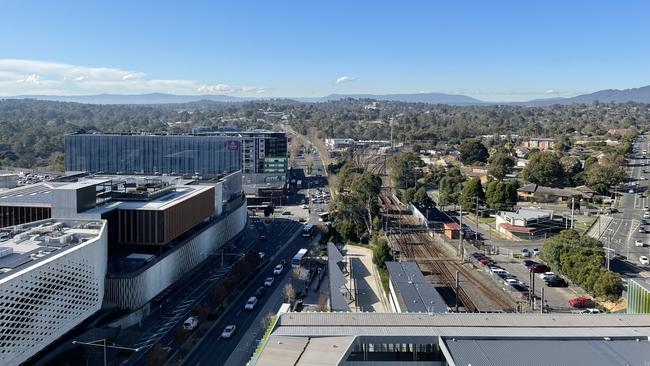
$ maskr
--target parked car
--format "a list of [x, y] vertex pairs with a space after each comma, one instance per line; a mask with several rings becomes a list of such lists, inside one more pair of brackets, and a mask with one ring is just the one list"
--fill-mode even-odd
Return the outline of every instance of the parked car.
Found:
[[279, 264], [275, 266], [273, 272], [274, 275], [278, 275], [282, 274], [284, 268], [283, 265]]
[[546, 272], [538, 274], [538, 277], [543, 280], [548, 277], [554, 277], [556, 276], [554, 272]]
[[266, 292], [266, 288], [263, 286], [261, 286], [255, 291], [254, 296], [259, 299], [264, 296], [265, 292]]
[[650, 262], [647, 256], [640, 256], [639, 260], [641, 264], [646, 265], [650, 264]]
[[505, 280], [506, 284], [511, 285], [524, 285], [521, 281], [515, 278], [506, 278]]
[[232, 337], [236, 330], [236, 326], [234, 325], [227, 325], [222, 332], [221, 337], [225, 339], [228, 339]]
[[595, 305], [593, 300], [585, 297], [577, 297], [579, 298], [574, 298], [569, 300], [568, 304], [572, 307], [577, 308], [593, 308]]
[[521, 253], [523, 257], [530, 257], [531, 255], [530, 250], [529, 252], [528, 248], [523, 248]]
[[529, 295], [529, 290], [525, 286], [517, 284], [512, 284], [511, 287], [516, 293], [517, 291], [517, 297], [520, 298], [528, 297]]
[[584, 314], [599, 314], [600, 312], [600, 310], [596, 308], [588, 308], [583, 310], [579, 313]]
[[253, 296], [249, 298], [244, 307], [244, 308], [246, 311], [250, 311], [254, 310], [258, 300], [256, 297]]
[[529, 268], [533, 265], [537, 264], [538, 263], [532, 260], [523, 260], [522, 263], [525, 267]]
[[550, 271], [550, 269], [547, 265], [539, 263], [537, 263], [528, 268], [530, 269], [529, 270], [534, 273], [542, 273]]
[[644, 226], [642, 225], [640, 225], [638, 229], [638, 232], [641, 233], [645, 233], [646, 231]]
[[532, 252], [534, 256], [535, 256], [539, 255], [540, 249], [538, 247], [534, 247], [536, 248], [533, 248]]
[[266, 287], [270, 287], [272, 285], [274, 281], [274, 277], [267, 277], [264, 282], [264, 286]]
[[640, 240], [636, 240], [635, 242], [635, 246], [638, 247], [643, 247], [644, 245], [644, 243]]
[[566, 287], [569, 285], [568, 284], [563, 278], [559, 277], [556, 276], [556, 277], [551, 278], [547, 281], [545, 281], [546, 285], [549, 287]]
[[305, 204], [302, 204], [301, 207], [302, 209], [306, 209], [309, 207]]
[[291, 212], [289, 211], [284, 211], [283, 210], [282, 215], [291, 215]]
[[266, 255], [265, 252], [258, 252], [259, 257], [260, 259], [264, 259]]
[[650, 213], [649, 211], [646, 211], [645, 213], [644, 211], [643, 218], [646, 219], [650, 218]]

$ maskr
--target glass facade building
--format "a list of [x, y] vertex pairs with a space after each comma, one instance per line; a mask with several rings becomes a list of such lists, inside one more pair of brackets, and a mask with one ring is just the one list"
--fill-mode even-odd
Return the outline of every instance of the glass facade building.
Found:
[[233, 136], [160, 135], [110, 134], [74, 134], [65, 136], [65, 168], [66, 172], [82, 171], [115, 174], [121, 173], [194, 175], [213, 176], [240, 170], [242, 166], [241, 138]]

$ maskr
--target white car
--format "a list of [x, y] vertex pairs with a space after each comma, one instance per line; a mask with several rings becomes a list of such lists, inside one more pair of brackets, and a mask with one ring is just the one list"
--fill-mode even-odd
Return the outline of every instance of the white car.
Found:
[[587, 308], [589, 309], [585, 309], [580, 312], [582, 314], [599, 314], [600, 312], [600, 310], [595, 308]]
[[543, 280], [548, 277], [552, 277], [556, 276], [554, 272], [546, 272], [544, 273], [540, 273], [538, 276], [539, 278]]
[[183, 328], [186, 330], [193, 330], [197, 327], [199, 322], [197, 318], [197, 317], [192, 316], [185, 320], [183, 324]]
[[309, 207], [305, 204], [302, 204], [301, 208], [303, 209], [307, 209]]
[[245, 310], [250, 311], [254, 310], [255, 307], [258, 301], [256, 297], [253, 296], [249, 298], [244, 307]]
[[634, 192], [633, 188], [632, 190], [631, 188], [628, 192], [628, 193], [633, 194]]
[[523, 283], [519, 280], [515, 278], [508, 278], [504, 280], [507, 285], [511, 285], [515, 284], [519, 285], [523, 285]]
[[641, 264], [646, 265], [650, 264], [650, 261], [647, 256], [640, 256], [639, 260]]
[[229, 325], [225, 327], [221, 335], [221, 337], [227, 339], [232, 337], [236, 330], [236, 326], [234, 325]]
[[282, 274], [284, 268], [283, 267], [281, 264], [277, 264], [279, 265], [276, 265], [273, 271], [274, 276], [275, 275], [279, 275]]
[[274, 278], [272, 277], [267, 277], [264, 282], [264, 286], [269, 287], [273, 284], [274, 280]]
[[644, 245], [644, 243], [640, 240], [636, 240], [635, 242], [635, 246], [638, 247], [643, 247]]
[[650, 218], [650, 212], [646, 211], [645, 213], [644, 211], [643, 218], [646, 219]]

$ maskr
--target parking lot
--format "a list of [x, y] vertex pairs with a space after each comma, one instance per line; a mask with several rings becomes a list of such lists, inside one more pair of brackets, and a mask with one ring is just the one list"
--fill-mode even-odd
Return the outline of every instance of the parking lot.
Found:
[[[501, 284], [504, 291], [518, 299], [519, 302], [525, 303], [527, 299], [526, 293], [533, 292], [533, 286], [530, 279], [530, 271], [523, 263], [524, 259], [517, 259], [507, 255], [491, 255], [485, 258], [493, 260], [489, 265], [482, 265], [483, 270], [493, 276]], [[553, 287], [547, 286], [540, 276], [541, 273], [534, 273], [534, 295], [537, 297], [535, 310], [539, 311], [539, 306], [541, 299], [541, 289], [544, 288], [544, 298], [547, 309], [552, 312], [577, 312], [580, 310], [570, 307], [569, 300], [585, 295], [584, 291], [578, 287], [571, 285], [567, 283], [568, 287]], [[535, 256], [529, 260], [541, 263]], [[509, 285], [506, 281], [513, 282]]]

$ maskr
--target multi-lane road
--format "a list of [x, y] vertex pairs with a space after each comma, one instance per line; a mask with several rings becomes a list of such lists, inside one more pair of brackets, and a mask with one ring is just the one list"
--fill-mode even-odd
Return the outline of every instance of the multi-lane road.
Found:
[[[649, 148], [647, 136], [641, 136], [634, 142], [634, 151], [629, 161], [628, 171], [629, 175], [629, 183], [619, 191], [618, 213], [611, 214], [613, 219], [602, 233], [600, 238], [606, 248], [611, 248], [613, 256], [626, 258], [627, 262], [616, 260], [612, 262], [613, 269], [622, 273], [631, 272], [637, 272], [648, 269], [641, 265], [639, 261], [640, 255], [650, 255], [650, 225], [647, 226], [648, 232], [640, 232], [640, 228], [647, 228], [642, 223], [645, 207], [650, 203], [644, 194], [648, 187], [648, 183], [646, 179], [650, 174], [643, 173], [646, 169], [650, 170], [650, 166], [646, 167], [650, 160], [642, 156], [642, 151]], [[635, 246], [636, 241], [641, 241], [645, 246]]]

